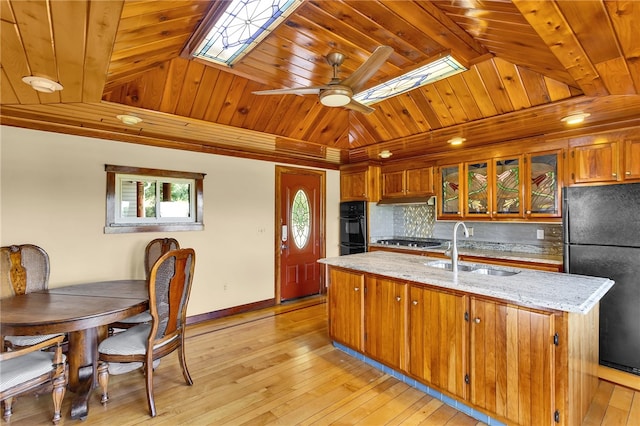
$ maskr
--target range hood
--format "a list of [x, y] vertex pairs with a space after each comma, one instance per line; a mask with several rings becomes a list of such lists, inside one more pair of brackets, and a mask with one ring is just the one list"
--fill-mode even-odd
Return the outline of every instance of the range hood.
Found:
[[378, 205], [401, 205], [420, 204], [435, 205], [435, 196], [427, 196], [423, 197], [410, 197], [390, 198], [382, 199], [376, 203]]

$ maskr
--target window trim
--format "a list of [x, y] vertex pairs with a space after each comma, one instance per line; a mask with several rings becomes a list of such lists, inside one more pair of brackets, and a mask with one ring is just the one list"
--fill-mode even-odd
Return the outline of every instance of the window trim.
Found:
[[[144, 232], [196, 231], [204, 230], [203, 215], [204, 208], [203, 185], [205, 174], [201, 173], [123, 166], [105, 164], [106, 178], [106, 220], [104, 230], [105, 234]], [[116, 176], [120, 174], [135, 175], [162, 178], [171, 178], [192, 179], [196, 182], [194, 190], [195, 194], [195, 222], [167, 222], [145, 223], [116, 223], [116, 209], [118, 204], [116, 198]]]

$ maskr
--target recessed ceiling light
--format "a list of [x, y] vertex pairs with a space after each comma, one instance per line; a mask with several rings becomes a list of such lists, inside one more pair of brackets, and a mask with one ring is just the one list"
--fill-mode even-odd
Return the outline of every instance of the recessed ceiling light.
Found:
[[57, 82], [54, 81], [47, 78], [34, 76], [27, 76], [22, 78], [23, 82], [29, 85], [35, 90], [45, 93], [52, 93], [63, 89], [63, 86]]
[[123, 123], [129, 125], [135, 125], [143, 121], [142, 119], [136, 116], [124, 114], [122, 115], [117, 115], [116, 118], [117, 118]]
[[390, 157], [394, 154], [388, 150], [383, 150], [377, 155], [381, 158], [385, 159]]
[[459, 137], [456, 137], [449, 139], [447, 142], [452, 145], [460, 145], [467, 140], [465, 139], [467, 138]]
[[588, 113], [584, 113], [580, 112], [578, 113], [572, 114], [561, 119], [561, 121], [567, 123], [565, 124], [572, 125], [582, 123], [585, 119], [586, 118], [590, 116], [590, 114]]

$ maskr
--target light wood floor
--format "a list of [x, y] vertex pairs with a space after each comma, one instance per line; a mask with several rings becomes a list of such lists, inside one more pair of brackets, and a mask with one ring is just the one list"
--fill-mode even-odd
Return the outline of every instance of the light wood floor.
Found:
[[[194, 385], [190, 387], [185, 385], [178, 365], [177, 355], [173, 354], [163, 359], [155, 374], [155, 397], [158, 416], [152, 419], [148, 415], [143, 378], [139, 372], [110, 377], [110, 401], [106, 407], [100, 406], [98, 390], [94, 391], [88, 419], [83, 423], [69, 419], [70, 393], [64, 399], [62, 425], [82, 424], [91, 425], [258, 425], [267, 424], [290, 425], [416, 425], [481, 425], [477, 421], [334, 348], [328, 340], [326, 325], [326, 306], [320, 297], [247, 314], [243, 314], [188, 327], [187, 358]], [[640, 426], [640, 393], [601, 380], [598, 392], [583, 425]], [[52, 402], [47, 394], [38, 398], [27, 396], [16, 401], [11, 425], [49, 424]]]

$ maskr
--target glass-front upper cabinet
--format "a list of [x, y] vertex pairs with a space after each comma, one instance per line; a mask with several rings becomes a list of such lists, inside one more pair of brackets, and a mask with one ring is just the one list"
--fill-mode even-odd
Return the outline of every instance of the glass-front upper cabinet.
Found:
[[560, 200], [561, 198], [558, 177], [562, 175], [560, 169], [562, 162], [558, 160], [562, 154], [561, 150], [551, 151], [527, 154], [526, 159], [527, 163], [526, 182], [526, 217], [561, 217], [561, 211]]
[[466, 180], [465, 184], [466, 194], [465, 217], [479, 217], [487, 218], [491, 213], [490, 204], [491, 196], [489, 168], [491, 163], [487, 161], [477, 162], [465, 163], [464, 167]]
[[493, 173], [494, 179], [493, 183], [494, 195], [492, 211], [492, 217], [496, 218], [503, 217], [523, 217], [523, 187], [521, 177], [521, 172], [522, 160], [520, 156], [516, 157], [501, 159], [494, 159], [493, 162], [494, 169]]
[[456, 219], [462, 217], [463, 185], [462, 176], [462, 164], [456, 164], [454, 165], [447, 165], [439, 167], [439, 186], [440, 190], [438, 206], [438, 217]]

